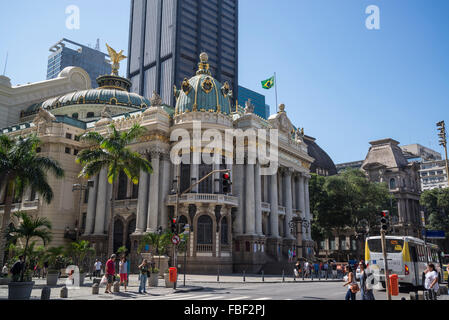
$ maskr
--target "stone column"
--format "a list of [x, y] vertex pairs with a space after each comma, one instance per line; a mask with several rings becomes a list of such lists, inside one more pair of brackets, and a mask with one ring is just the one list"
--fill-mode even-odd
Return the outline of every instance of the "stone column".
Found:
[[255, 205], [255, 230], [257, 235], [263, 235], [262, 226], [262, 206], [261, 204], [262, 200], [262, 196], [261, 181], [262, 177], [260, 174], [260, 165], [258, 162], [255, 166], [254, 177], [255, 181], [254, 179]]
[[292, 208], [294, 209], [298, 209], [297, 203], [297, 199], [296, 182], [295, 175], [292, 175], [291, 180], [292, 199]]
[[[110, 213], [112, 194], [112, 184], [111, 184], [107, 182], [107, 187], [106, 206], [105, 218], [104, 231], [105, 229], [107, 233], [108, 231], [110, 218]], [[116, 183], [118, 183], [118, 181], [113, 182]], [[114, 227], [112, 227], [112, 230], [114, 230]], [[116, 200], [114, 196], [114, 201]], [[117, 187], [116, 190], [117, 192]]]
[[171, 164], [169, 155], [165, 154], [162, 157], [162, 169], [161, 186], [161, 190], [159, 208], [160, 212], [159, 219], [159, 226], [162, 226], [163, 228], [168, 227], [168, 208], [165, 202], [167, 198], [170, 191], [170, 170]]
[[275, 238], [279, 238], [278, 210], [279, 207], [278, 202], [278, 186], [277, 179], [278, 175], [277, 173], [271, 176], [270, 177], [270, 200], [271, 208], [270, 219], [270, 223], [271, 237]]
[[245, 223], [246, 221], [245, 230], [245, 235], [255, 235], [255, 196], [254, 191], [255, 193], [254, 184], [254, 164], [246, 164], [245, 168], [246, 172], [246, 182], [245, 189], [246, 187], [245, 204]]
[[304, 185], [305, 201], [305, 205], [306, 219], [307, 219], [309, 223], [309, 227], [307, 231], [307, 240], [312, 240], [311, 237], [311, 231], [310, 233], [311, 228], [310, 226], [311, 220], [310, 209], [309, 196], [309, 177], [308, 179], [306, 176]]
[[96, 203], [95, 227], [94, 232], [95, 235], [104, 235], [104, 227], [106, 211], [107, 203], [107, 169], [103, 168], [100, 172], [98, 180], [98, 189]]
[[305, 208], [305, 199], [304, 180], [304, 176], [300, 175], [298, 179], [298, 191], [299, 205], [299, 209], [301, 212], [301, 218], [305, 218], [306, 217]]
[[141, 170], [140, 175], [139, 181], [138, 202], [137, 206], [136, 225], [136, 229], [135, 233], [139, 234], [146, 231], [147, 214], [148, 208], [148, 182], [149, 174]]
[[[199, 164], [196, 164], [194, 163], [195, 157], [192, 153], [191, 156], [191, 185], [198, 182], [199, 178]], [[196, 186], [192, 188], [191, 192], [194, 193], [198, 193], [199, 188], [199, 185], [196, 185]]]
[[98, 174], [94, 179], [94, 186], [90, 188], [89, 187], [88, 193], [89, 191], [88, 202], [88, 207], [86, 219], [86, 224], [85, 228], [84, 235], [88, 235], [92, 234], [95, 220], [95, 214], [97, 201], [98, 184], [99, 180], [98, 179]]
[[236, 211], [235, 215], [235, 220], [233, 226], [233, 231], [235, 235], [243, 235], [244, 217], [244, 205], [245, 207], [244, 198], [244, 165], [240, 164], [236, 164], [233, 166], [232, 179], [232, 188], [233, 194], [237, 195], [239, 204]]
[[148, 210], [147, 219], [147, 227], [146, 232], [153, 233], [157, 231], [158, 223], [159, 194], [159, 181], [160, 167], [159, 169], [160, 161], [160, 153], [156, 152], [151, 152], [151, 161], [153, 169], [153, 172], [150, 179], [149, 198]]
[[293, 217], [292, 202], [292, 172], [289, 168], [285, 172], [284, 176], [285, 198], [284, 205], [285, 203], [286, 210], [286, 214], [284, 222], [284, 233], [286, 238], [290, 238], [291, 239], [293, 238], [290, 232], [290, 229], [288, 225], [290, 221], [291, 221]]

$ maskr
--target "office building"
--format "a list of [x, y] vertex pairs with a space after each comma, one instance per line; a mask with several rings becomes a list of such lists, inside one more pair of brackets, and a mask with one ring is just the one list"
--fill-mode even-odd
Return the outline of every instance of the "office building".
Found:
[[197, 70], [198, 57], [200, 53], [204, 51], [208, 53], [211, 72], [214, 77], [222, 83], [228, 82], [233, 92], [232, 106], [238, 96], [238, 0], [131, 0], [131, 8], [128, 59], [128, 77], [132, 83], [132, 91], [146, 97], [150, 97], [155, 90], [166, 104], [174, 106], [173, 85], [180, 87], [183, 80]]
[[[269, 115], [270, 115], [269, 111], [269, 107], [265, 102], [265, 96], [249, 89], [241, 86], [239, 86], [238, 89], [238, 100], [241, 105], [243, 105], [250, 99], [255, 108], [255, 114], [263, 118], [264, 119], [268, 119]], [[268, 113], [267, 110], [267, 106], [268, 108]]]
[[434, 160], [432, 161], [428, 161], [421, 163], [419, 174], [420, 172], [421, 190], [423, 191], [438, 188], [448, 188], [448, 176], [446, 172], [446, 167], [445, 160]]
[[49, 49], [52, 52], [48, 59], [47, 76], [47, 80], [50, 79], [56, 78], [63, 69], [70, 66], [74, 66], [82, 68], [89, 74], [91, 81], [91, 88], [97, 88], [98, 86], [96, 80], [98, 76], [109, 74], [111, 73], [111, 66], [107, 59], [108, 55], [100, 51], [80, 44], [64, 38]]

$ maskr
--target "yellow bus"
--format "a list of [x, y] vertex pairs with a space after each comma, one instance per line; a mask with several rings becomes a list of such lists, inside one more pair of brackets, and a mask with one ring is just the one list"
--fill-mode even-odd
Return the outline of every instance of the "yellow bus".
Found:
[[[399, 278], [399, 285], [404, 286], [420, 287], [423, 286], [424, 271], [427, 267], [427, 263], [433, 263], [439, 275], [440, 283], [443, 279], [442, 268], [438, 246], [434, 244], [427, 243], [420, 239], [408, 236], [386, 236], [386, 246], [389, 274], [397, 274]], [[382, 286], [385, 287], [385, 266], [382, 251], [381, 239], [380, 235], [366, 238], [365, 251], [365, 261], [377, 281], [382, 283]]]

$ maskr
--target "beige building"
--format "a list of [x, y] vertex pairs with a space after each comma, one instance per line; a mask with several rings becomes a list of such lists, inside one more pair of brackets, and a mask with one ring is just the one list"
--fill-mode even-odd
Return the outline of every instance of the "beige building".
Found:
[[[98, 77], [100, 88], [78, 91], [49, 99], [23, 113], [24, 124], [3, 129], [3, 134], [22, 135], [36, 132], [43, 142], [40, 152], [60, 162], [66, 172], [64, 180], [49, 180], [56, 196], [51, 204], [46, 205], [29, 191], [15, 207], [49, 217], [53, 224], [55, 240], [52, 245], [68, 243], [80, 230], [82, 239], [88, 239], [97, 250], [98, 257], [106, 254], [109, 200], [112, 196], [115, 202], [114, 222], [114, 249], [127, 245], [133, 259], [137, 259], [137, 246], [143, 234], [167, 228], [175, 213], [176, 196], [172, 191], [179, 181], [182, 191], [214, 169], [231, 169], [232, 193], [224, 194], [221, 188], [221, 174], [216, 174], [179, 199], [179, 225], [190, 225], [187, 259], [187, 272], [216, 273], [218, 265], [221, 272], [244, 271], [249, 272], [280, 272], [288, 260], [287, 251], [294, 248], [298, 256], [310, 251], [304, 249], [313, 247], [310, 230], [302, 230], [299, 220], [311, 221], [308, 190], [309, 168], [314, 159], [307, 154], [307, 146], [302, 135], [295, 130], [282, 104], [278, 113], [265, 120], [255, 115], [253, 106], [248, 102], [244, 112], [233, 112], [230, 101], [231, 93], [227, 84], [221, 84], [210, 75], [207, 55], [202, 54], [196, 75], [182, 83], [181, 88], [175, 90], [176, 106], [165, 105], [156, 93], [150, 101], [129, 92], [129, 81], [116, 76]], [[235, 154], [222, 152], [222, 164], [173, 164], [169, 155], [176, 143], [169, 138], [176, 129], [185, 129], [190, 135], [193, 147], [197, 141], [193, 131], [195, 123], [200, 123], [203, 130], [214, 129], [224, 137], [227, 129], [277, 129], [279, 133], [278, 150], [278, 171], [270, 176], [260, 175], [265, 164], [248, 162], [248, 143], [245, 147], [245, 162], [236, 164]], [[105, 135], [111, 122], [120, 130], [126, 130], [136, 123], [146, 128], [146, 135], [130, 147], [152, 161], [153, 172], [150, 176], [142, 172], [138, 186], [134, 185], [122, 174], [117, 181], [117, 194], [113, 195], [104, 170], [94, 179], [93, 187], [87, 188], [87, 181], [81, 181], [77, 178], [80, 168], [75, 162], [76, 154], [84, 147], [77, 137], [87, 131], [96, 131]], [[72, 191], [73, 184], [84, 184], [86, 191]], [[198, 152], [207, 153], [207, 143], [201, 142]], [[194, 148], [183, 154], [192, 160]]]

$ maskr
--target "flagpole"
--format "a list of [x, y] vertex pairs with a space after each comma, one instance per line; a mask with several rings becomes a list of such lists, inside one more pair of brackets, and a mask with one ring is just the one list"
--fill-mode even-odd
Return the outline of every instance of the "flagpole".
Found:
[[276, 114], [278, 111], [278, 104], [277, 89], [277, 81], [276, 72], [274, 73], [275, 83], [275, 89], [276, 105]]

